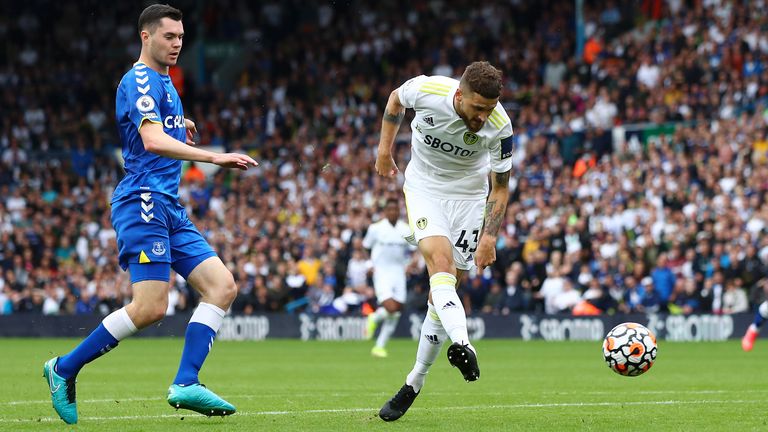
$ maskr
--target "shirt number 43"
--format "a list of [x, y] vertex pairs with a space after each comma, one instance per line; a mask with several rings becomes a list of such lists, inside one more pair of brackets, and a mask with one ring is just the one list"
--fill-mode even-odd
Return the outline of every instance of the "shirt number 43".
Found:
[[472, 242], [472, 247], [470, 247], [469, 236], [467, 236], [468, 230], [462, 230], [458, 239], [454, 245], [461, 250], [463, 254], [468, 252], [473, 253], [477, 250], [478, 241], [479, 229], [471, 230]]

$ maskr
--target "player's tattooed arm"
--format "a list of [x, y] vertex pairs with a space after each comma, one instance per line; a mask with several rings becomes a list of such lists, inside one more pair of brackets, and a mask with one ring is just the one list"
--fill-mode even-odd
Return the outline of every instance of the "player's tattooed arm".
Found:
[[398, 125], [400, 124], [404, 116], [404, 110], [400, 112], [397, 112], [393, 113], [388, 110], [385, 110], [385, 112], [383, 116], [383, 120]]
[[377, 152], [377, 159], [375, 164], [375, 168], [378, 174], [387, 177], [393, 177], [399, 172], [393, 157], [393, 149], [396, 135], [405, 112], [405, 108], [400, 102], [397, 90], [394, 90], [390, 95], [385, 108], [381, 124], [381, 130]]
[[502, 186], [506, 189], [508, 189], [509, 180], [510, 176], [510, 171], [505, 171], [507, 172], [500, 172], [502, 173], [494, 172], [494, 186]]
[[486, 215], [486, 219], [484, 223], [484, 227], [483, 232], [492, 235], [496, 235], [500, 226], [495, 223], [494, 213], [494, 209], [497, 204], [495, 200], [489, 200], [486, 204], [485, 213]]
[[509, 197], [508, 183], [510, 174], [509, 171], [502, 173], [492, 173], [491, 183], [492, 187], [485, 206], [485, 219], [482, 234], [478, 243], [475, 256], [475, 263], [481, 272], [485, 267], [493, 264], [496, 259], [496, 253], [495, 249], [497, 237], [500, 228], [503, 223]]
[[508, 187], [510, 172], [508, 171], [501, 173], [493, 172], [492, 185], [492, 189], [486, 204], [485, 213], [485, 219], [483, 231], [484, 235], [496, 236], [504, 220], [509, 194]]
[[483, 233], [496, 237], [504, 218], [504, 208], [501, 206], [497, 206], [497, 202], [494, 200], [489, 200], [486, 205], [486, 220], [485, 220]]
[[405, 109], [400, 102], [397, 90], [394, 90], [390, 95], [384, 110], [383, 120], [385, 121], [399, 126], [405, 114]]

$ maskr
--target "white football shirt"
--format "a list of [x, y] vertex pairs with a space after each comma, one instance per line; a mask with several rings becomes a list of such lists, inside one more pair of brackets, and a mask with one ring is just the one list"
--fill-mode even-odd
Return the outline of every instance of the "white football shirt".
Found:
[[411, 232], [409, 225], [399, 219], [394, 226], [385, 218], [370, 225], [363, 240], [363, 247], [371, 250], [371, 259], [375, 270], [383, 268], [400, 267], [404, 268], [409, 260], [409, 251], [411, 247], [406, 241], [404, 237], [409, 236]]
[[484, 199], [488, 193], [488, 171], [505, 172], [512, 169], [513, 133], [510, 118], [499, 102], [481, 130], [475, 133], [469, 130], [456, 112], [452, 102], [460, 81], [448, 77], [420, 75], [405, 82], [398, 90], [399, 101], [404, 107], [415, 109], [416, 115], [411, 123], [412, 135], [412, 155], [405, 172], [405, 186], [408, 190], [443, 199]]

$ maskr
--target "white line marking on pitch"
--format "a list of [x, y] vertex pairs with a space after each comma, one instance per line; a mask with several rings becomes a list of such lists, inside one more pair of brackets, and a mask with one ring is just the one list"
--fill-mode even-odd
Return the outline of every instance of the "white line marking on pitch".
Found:
[[[696, 395], [737, 393], [741, 394], [750, 393], [768, 393], [768, 389], [750, 389], [748, 390], [659, 390], [637, 391], [632, 393], [636, 395], [654, 395], [673, 394], [677, 395], [684, 394]], [[271, 393], [267, 394], [229, 395], [228, 399], [262, 399], [280, 397], [317, 397], [319, 393]], [[80, 403], [115, 403], [157, 401], [165, 400], [163, 396], [148, 396], [146, 397], [120, 398], [92, 399], [79, 400]], [[569, 392], [558, 392], [541, 392], [540, 395], [548, 396], [587, 395], [615, 395], [615, 392], [603, 391]], [[385, 392], [336, 392], [322, 395], [322, 397], [343, 397], [351, 395], [360, 396], [368, 395], [372, 396], [389, 395]], [[42, 404], [47, 404], [51, 403], [50, 399], [38, 399], [36, 400], [12, 401], [0, 402], [0, 406], [8, 406]], [[429, 395], [442, 396], [467, 396], [469, 393], [449, 392], [430, 392]], [[482, 396], [505, 396], [517, 394], [522, 392], [482, 392]]]
[[[502, 409], [578, 407], [592, 407], [621, 405], [625, 406], [654, 405], [682, 405], [715, 404], [739, 404], [754, 403], [763, 404], [765, 400], [670, 400], [660, 401], [604, 402], [549, 403], [470, 406], [442, 407], [419, 407], [411, 408], [411, 411], [429, 410], [434, 411], [438, 410], [442, 411]], [[367, 412], [376, 413], [379, 408], [347, 408], [345, 409], [327, 409], [284, 411], [262, 411], [240, 412], [235, 416], [277, 416], [288, 415]], [[84, 417], [80, 420], [89, 421], [133, 420], [148, 419], [175, 418], [191, 416], [196, 417], [203, 416], [189, 412], [178, 414], [146, 415], [124, 416], [104, 416]], [[31, 419], [0, 419], [0, 423], [18, 423], [55, 422], [61, 420], [50, 417], [42, 417]]]

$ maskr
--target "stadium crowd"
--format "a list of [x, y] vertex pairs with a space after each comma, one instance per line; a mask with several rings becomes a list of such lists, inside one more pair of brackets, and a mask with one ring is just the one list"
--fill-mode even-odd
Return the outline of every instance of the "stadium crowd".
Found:
[[[198, 124], [198, 144], [248, 151], [261, 165], [246, 173], [224, 171], [208, 172], [190, 164], [179, 192], [194, 222], [232, 270], [240, 288], [232, 313], [295, 311], [336, 314], [359, 312], [372, 298], [368, 253], [360, 244], [368, 224], [380, 217], [379, 207], [387, 197], [400, 195], [401, 183], [379, 178], [373, 170], [382, 108], [390, 91], [412, 76], [423, 74], [459, 76], [467, 62], [486, 58], [505, 72], [503, 100], [515, 128], [516, 148], [506, 228], [498, 238], [497, 262], [483, 273], [471, 272], [460, 288], [468, 311], [504, 314], [514, 311], [585, 314], [622, 312], [731, 313], [747, 311], [765, 297], [768, 256], [768, 67], [768, 15], [764, 4], [710, 0], [688, 1], [603, 2], [585, 6], [580, 46], [572, 0], [496, 4], [432, 1], [307, 5], [298, 1], [263, 3], [260, 9], [239, 2], [185, 8], [186, 56], [197, 42], [223, 40], [242, 46], [243, 69], [230, 89], [177, 78], [188, 116]], [[122, 21], [136, 5], [54, 2], [34, 11], [22, 3], [0, 21], [4, 54], [0, 63], [0, 313], [105, 314], [124, 304], [131, 294], [128, 277], [117, 265], [117, 249], [109, 215], [110, 194], [122, 175], [113, 110], [115, 85], [140, 51], [134, 23]], [[424, 310], [427, 294], [424, 265], [417, 253], [408, 268], [408, 309]], [[186, 310], [197, 300], [181, 279], [174, 278], [169, 313]], [[398, 164], [403, 170], [409, 157], [410, 133], [406, 120], [398, 138]], [[669, 133], [651, 137], [629, 133], [636, 124], [671, 125]]]

